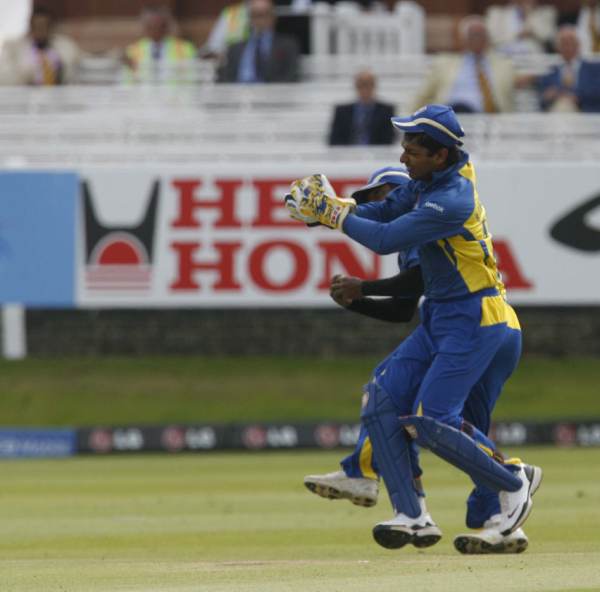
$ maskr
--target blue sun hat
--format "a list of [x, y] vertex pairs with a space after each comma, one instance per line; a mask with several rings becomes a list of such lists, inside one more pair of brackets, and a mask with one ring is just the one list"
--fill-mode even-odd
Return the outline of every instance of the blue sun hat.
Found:
[[404, 167], [389, 166], [380, 168], [373, 172], [369, 179], [367, 184], [352, 193], [351, 197], [355, 199], [359, 203], [366, 199], [366, 194], [373, 189], [389, 184], [395, 187], [406, 183], [410, 181], [409, 175]]
[[465, 132], [459, 122], [454, 111], [450, 106], [438, 104], [430, 104], [419, 109], [409, 117], [395, 117], [391, 118], [392, 125], [397, 129], [407, 133], [424, 133], [446, 147], [459, 146], [463, 145], [461, 138], [465, 136]]

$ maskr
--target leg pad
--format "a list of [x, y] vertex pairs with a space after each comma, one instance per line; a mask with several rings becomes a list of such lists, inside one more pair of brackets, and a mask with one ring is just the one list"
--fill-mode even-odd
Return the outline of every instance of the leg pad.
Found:
[[430, 450], [435, 454], [468, 474], [474, 481], [495, 491], [517, 491], [522, 485], [521, 480], [509, 470], [495, 460], [487, 453], [471, 438], [463, 432], [427, 416], [406, 416], [400, 418], [399, 422], [419, 445]]
[[421, 510], [418, 497], [413, 484], [413, 477], [409, 453], [409, 442], [404, 431], [400, 426], [396, 409], [389, 395], [375, 383], [371, 382], [367, 388], [367, 399], [361, 414], [361, 419], [368, 432], [373, 450], [373, 455], [389, 494], [392, 505], [396, 513], [402, 513], [414, 518], [421, 514]]

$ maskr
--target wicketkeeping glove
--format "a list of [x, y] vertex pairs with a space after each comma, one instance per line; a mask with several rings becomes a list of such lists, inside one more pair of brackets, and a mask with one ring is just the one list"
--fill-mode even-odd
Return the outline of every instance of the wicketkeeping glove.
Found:
[[288, 211], [290, 217], [295, 220], [305, 223], [308, 227], [320, 226], [320, 223], [315, 216], [310, 216], [304, 215], [300, 212], [297, 204], [291, 194], [286, 194], [284, 197], [285, 202], [285, 206]]
[[337, 197], [326, 176], [322, 174], [315, 174], [293, 182], [290, 190], [290, 194], [286, 196], [286, 206], [292, 218], [308, 223], [308, 218], [332, 229], [340, 229], [347, 215], [355, 209], [356, 203], [354, 199]]

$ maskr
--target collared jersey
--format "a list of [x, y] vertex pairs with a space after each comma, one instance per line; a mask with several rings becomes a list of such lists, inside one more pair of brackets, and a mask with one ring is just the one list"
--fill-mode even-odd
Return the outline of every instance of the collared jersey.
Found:
[[[428, 182], [412, 180], [404, 186], [397, 188], [386, 201], [361, 205], [357, 213], [346, 216], [343, 227], [344, 232], [358, 242], [380, 254], [404, 251], [417, 247], [425, 286], [425, 296], [431, 299], [444, 300], [463, 297], [484, 290], [491, 290], [504, 297], [505, 291], [495, 261], [491, 235], [488, 228], [485, 210], [479, 199], [475, 182], [475, 172], [467, 154], [463, 152], [460, 161], [455, 165], [433, 175], [433, 179]], [[364, 207], [368, 207], [368, 219], [365, 215]]]

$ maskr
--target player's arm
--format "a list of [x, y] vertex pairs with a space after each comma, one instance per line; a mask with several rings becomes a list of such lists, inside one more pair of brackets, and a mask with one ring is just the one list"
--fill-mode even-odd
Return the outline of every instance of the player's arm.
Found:
[[317, 174], [292, 182], [290, 193], [285, 196], [285, 204], [292, 218], [305, 221], [309, 218], [327, 227], [342, 230], [357, 242], [380, 254], [387, 254], [407, 250], [422, 244], [458, 234], [472, 211], [466, 212], [464, 207], [457, 207], [452, 199], [444, 199], [445, 195], [440, 195], [437, 200], [430, 196], [424, 206], [416, 208], [388, 222], [380, 222], [355, 215], [357, 205], [353, 199], [337, 197], [325, 175]]
[[357, 242], [379, 254], [388, 254], [404, 250], [437, 240], [458, 234], [461, 230], [468, 216], [461, 212], [446, 212], [444, 207], [434, 202], [429, 201], [430, 206], [418, 208], [389, 222], [378, 222], [359, 217], [350, 213], [344, 217], [342, 226], [343, 232]]
[[381, 299], [367, 298], [363, 298], [353, 301], [346, 309], [376, 319], [389, 322], [400, 323], [409, 322], [413, 317], [417, 308], [418, 299], [414, 298], [403, 298], [394, 297]]
[[330, 290], [332, 298], [342, 306], [346, 306], [351, 302], [367, 296], [384, 296], [402, 298], [418, 298], [424, 293], [424, 287], [421, 270], [418, 264], [391, 277], [375, 280], [363, 280], [356, 277], [337, 275], [333, 277]]
[[414, 206], [415, 199], [412, 193], [404, 186], [400, 186], [391, 192], [383, 201], [366, 203], [360, 205], [354, 210], [354, 214], [362, 218], [368, 219], [380, 222], [388, 222], [412, 210]]
[[424, 293], [424, 285], [420, 266], [416, 265], [392, 277], [373, 280], [365, 280], [361, 282], [361, 292], [363, 296], [384, 296], [406, 298], [418, 298]]
[[[420, 266], [417, 265], [392, 277], [369, 281], [351, 277], [334, 276], [331, 287], [331, 297], [339, 304], [354, 312], [377, 319], [392, 322], [407, 322], [411, 320], [417, 307], [418, 300], [424, 289]], [[371, 298], [367, 296], [390, 296], [387, 298]]]

